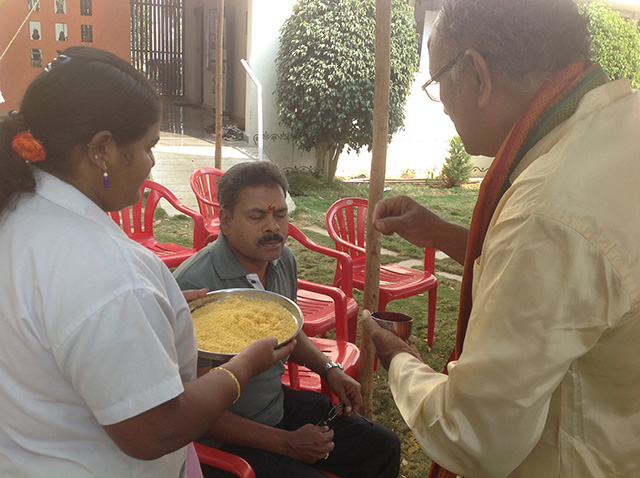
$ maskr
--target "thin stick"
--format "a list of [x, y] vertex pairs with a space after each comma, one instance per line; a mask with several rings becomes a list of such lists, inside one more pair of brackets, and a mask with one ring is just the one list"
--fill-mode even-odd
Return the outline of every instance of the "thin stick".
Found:
[[223, 39], [224, 17], [224, 0], [218, 0], [218, 7], [216, 45], [216, 70], [215, 93], [215, 168], [222, 169], [222, 140], [223, 142], [222, 129], [223, 101]]
[[[390, 65], [391, 0], [376, 0], [375, 80], [374, 89], [373, 129], [373, 141], [366, 236], [366, 263], [364, 297], [364, 308], [374, 312], [378, 308], [380, 261], [380, 235], [373, 227], [372, 215], [376, 203], [382, 198], [385, 178], [388, 136]], [[362, 387], [363, 399], [363, 415], [372, 418], [372, 391], [375, 348], [365, 330], [361, 328], [359, 379]]]

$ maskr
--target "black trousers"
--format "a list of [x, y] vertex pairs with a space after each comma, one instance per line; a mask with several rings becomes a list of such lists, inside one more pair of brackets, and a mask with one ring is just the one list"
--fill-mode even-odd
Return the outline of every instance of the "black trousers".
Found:
[[[395, 433], [356, 414], [350, 417], [344, 416], [336, 418], [332, 423], [335, 448], [327, 458], [310, 465], [288, 457], [256, 449], [228, 444], [223, 444], [220, 449], [242, 457], [251, 464], [258, 478], [327, 478], [320, 470], [326, 470], [343, 478], [397, 478], [400, 464], [400, 442]], [[295, 390], [284, 386], [284, 417], [278, 428], [293, 431], [308, 423], [316, 424], [326, 419], [329, 412], [333, 405], [326, 395], [304, 390]], [[205, 478], [225, 478], [235, 476], [223, 471], [203, 464]]]

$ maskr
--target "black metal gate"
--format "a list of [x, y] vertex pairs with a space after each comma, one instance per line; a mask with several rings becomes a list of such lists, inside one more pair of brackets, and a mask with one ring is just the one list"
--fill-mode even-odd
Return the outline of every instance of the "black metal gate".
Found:
[[148, 77], [156, 86], [161, 95], [168, 96], [183, 96], [183, 16], [184, 9], [183, 0], [130, 0], [131, 16], [131, 57], [133, 66]]

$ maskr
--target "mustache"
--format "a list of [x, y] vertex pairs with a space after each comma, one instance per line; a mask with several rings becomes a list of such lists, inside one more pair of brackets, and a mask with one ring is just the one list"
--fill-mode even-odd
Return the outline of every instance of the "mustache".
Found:
[[262, 237], [258, 240], [258, 245], [262, 245], [268, 242], [273, 242], [277, 241], [280, 242], [284, 242], [284, 236], [278, 233], [267, 235], [266, 235]]

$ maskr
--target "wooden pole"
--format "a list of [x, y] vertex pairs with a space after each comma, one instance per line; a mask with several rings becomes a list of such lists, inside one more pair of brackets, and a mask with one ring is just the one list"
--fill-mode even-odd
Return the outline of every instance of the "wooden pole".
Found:
[[[366, 262], [364, 296], [364, 308], [374, 312], [378, 308], [380, 261], [380, 235], [373, 227], [372, 215], [376, 203], [382, 199], [385, 179], [388, 135], [390, 64], [391, 0], [376, 0], [375, 78], [374, 91], [372, 159], [368, 202], [369, 206], [368, 210], [366, 236]], [[375, 348], [364, 328], [361, 329], [359, 379], [362, 387], [363, 399], [363, 415], [372, 418], [372, 391]]]
[[222, 143], [223, 139], [222, 134], [223, 98], [223, 65], [224, 61], [223, 54], [223, 40], [224, 18], [224, 0], [218, 0], [217, 11], [218, 9], [217, 21], [216, 44], [216, 70], [215, 93], [215, 168], [222, 169]]

